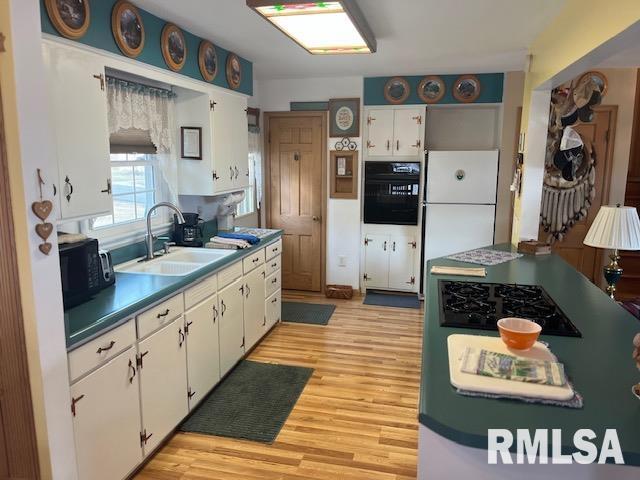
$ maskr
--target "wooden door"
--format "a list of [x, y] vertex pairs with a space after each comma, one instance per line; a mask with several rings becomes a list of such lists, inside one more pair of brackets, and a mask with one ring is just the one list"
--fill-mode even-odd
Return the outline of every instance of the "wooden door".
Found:
[[322, 112], [293, 112], [292, 114], [282, 113], [267, 113], [267, 164], [268, 174], [267, 223], [270, 228], [284, 229], [283, 240], [282, 266], [283, 288], [290, 289], [312, 291], [319, 291], [323, 290], [324, 272], [324, 214], [326, 197], [326, 114]]
[[[596, 159], [596, 180], [595, 184], [596, 194], [588, 213], [587, 217], [574, 225], [565, 236], [562, 241], [556, 241], [551, 249], [594, 283], [599, 283], [601, 275], [602, 252], [592, 247], [584, 246], [583, 241], [601, 206], [608, 203], [617, 110], [617, 106], [599, 106], [594, 108], [595, 117], [593, 122], [576, 124], [573, 128], [580, 134], [585, 143], [591, 142], [595, 145]], [[539, 238], [544, 239], [549, 235], [540, 228]]]
[[390, 237], [387, 235], [366, 235], [365, 242], [365, 257], [364, 274], [365, 286], [368, 288], [389, 288], [389, 265]]
[[220, 371], [222, 377], [241, 359], [245, 352], [244, 341], [243, 308], [243, 294], [244, 290], [243, 285], [244, 278], [240, 278], [220, 291], [218, 295], [220, 316], [219, 331], [220, 359]]
[[14, 245], [14, 230], [12, 206], [1, 96], [0, 94], [0, 286], [0, 373], [0, 479], [33, 479], [40, 478], [27, 358], [16, 252]]
[[394, 156], [404, 156], [419, 157], [422, 149], [421, 130], [421, 125], [424, 119], [425, 113], [424, 109], [395, 109], [393, 112], [394, 121], [393, 134], [393, 143], [392, 147]]
[[407, 236], [393, 236], [390, 238], [389, 255], [389, 288], [401, 290], [413, 290], [416, 284], [414, 271], [416, 246], [415, 238]]
[[378, 156], [392, 156], [392, 150], [394, 114], [392, 109], [370, 109], [368, 112], [367, 122], [368, 126], [367, 131], [367, 138], [365, 144], [367, 151], [367, 155], [371, 157]]
[[216, 384], [220, 378], [219, 336], [218, 325], [219, 312], [217, 295], [212, 295], [185, 313], [185, 331], [187, 335], [187, 362], [189, 409], [193, 409], [199, 402]]
[[165, 327], [139, 343], [139, 354], [142, 358], [142, 366], [140, 370], [140, 382], [143, 428], [148, 439], [144, 445], [144, 452], [147, 456], [175, 427], [188, 413], [186, 358], [186, 350], [183, 320], [182, 316]]
[[108, 185], [111, 181], [110, 153], [104, 64], [96, 60], [96, 55], [60, 45], [45, 44], [43, 47], [50, 98], [51, 115], [55, 129], [56, 149], [59, 171], [59, 187], [62, 218], [71, 218], [110, 213], [112, 209], [111, 189]]
[[140, 429], [141, 423], [138, 378], [136, 378], [136, 363], [135, 348], [131, 347], [88, 376], [71, 386], [71, 394], [73, 401], [73, 420], [79, 479], [108, 480], [125, 478], [142, 460], [142, 450], [140, 444]]
[[266, 331], [265, 296], [265, 266], [263, 265], [244, 276], [244, 322], [245, 350], [251, 349], [260, 339]]

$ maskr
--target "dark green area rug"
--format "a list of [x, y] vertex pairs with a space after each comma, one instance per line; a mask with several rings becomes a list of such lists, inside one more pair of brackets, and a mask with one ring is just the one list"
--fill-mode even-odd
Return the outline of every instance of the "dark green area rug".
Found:
[[397, 294], [380, 291], [368, 290], [363, 303], [369, 305], [385, 306], [390, 307], [412, 308], [419, 309], [420, 307], [420, 301], [417, 294]]
[[271, 443], [275, 440], [313, 372], [312, 368], [262, 363], [244, 360], [209, 394], [187, 420], [180, 427], [180, 431], [193, 432], [225, 437], [246, 439], [260, 442]]
[[282, 321], [286, 322], [303, 323], [321, 325], [327, 325], [336, 307], [334, 304], [317, 304], [297, 302], [286, 302], [282, 301]]

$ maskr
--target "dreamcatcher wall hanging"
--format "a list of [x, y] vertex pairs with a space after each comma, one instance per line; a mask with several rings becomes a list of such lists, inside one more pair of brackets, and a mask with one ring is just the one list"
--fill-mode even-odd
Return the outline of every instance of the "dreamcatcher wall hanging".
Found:
[[593, 121], [594, 115], [592, 107], [599, 104], [602, 98], [601, 88], [589, 77], [582, 77], [575, 86], [559, 87], [552, 92], [552, 98], [543, 185], [541, 212], [541, 225], [548, 234], [547, 242], [551, 243], [563, 239], [567, 232], [579, 221], [586, 217], [596, 194], [595, 186], [596, 156], [595, 146], [591, 143], [586, 144], [578, 132], [571, 127], [579, 121], [586, 122]]

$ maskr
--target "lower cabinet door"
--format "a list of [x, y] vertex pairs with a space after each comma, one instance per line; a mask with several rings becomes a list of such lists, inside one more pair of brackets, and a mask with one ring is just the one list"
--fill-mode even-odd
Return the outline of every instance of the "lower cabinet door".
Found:
[[136, 372], [136, 362], [135, 349], [131, 347], [88, 376], [71, 386], [73, 421], [79, 476], [80, 480], [117, 480], [125, 478], [142, 460], [142, 450], [140, 446], [140, 409], [138, 380], [135, 376]]
[[220, 356], [220, 373], [222, 377], [232, 368], [245, 353], [244, 342], [243, 308], [244, 296], [244, 276], [237, 280], [226, 287], [218, 293], [219, 306], [219, 334]]
[[186, 354], [186, 337], [184, 331], [183, 317], [182, 316], [138, 344], [142, 365], [139, 369], [143, 428], [145, 456], [151, 452], [175, 427], [188, 413]]
[[218, 324], [219, 316], [217, 295], [213, 295], [186, 312], [185, 317], [185, 329], [187, 333], [187, 369], [189, 406], [190, 410], [213, 388], [220, 378], [220, 366]]
[[377, 235], [367, 234], [365, 237], [364, 253], [365, 257], [365, 281], [364, 283], [367, 288], [388, 288], [389, 284], [389, 252], [390, 248], [388, 235]]
[[281, 317], [281, 290], [278, 290], [265, 300], [265, 309], [266, 329], [269, 329], [279, 321]]
[[263, 265], [244, 276], [244, 320], [245, 350], [252, 348], [256, 343], [263, 336], [266, 331], [266, 321], [264, 300], [265, 296], [265, 267]]
[[407, 236], [391, 236], [389, 246], [389, 288], [404, 290], [413, 290], [416, 286], [414, 267], [415, 261], [415, 238]]

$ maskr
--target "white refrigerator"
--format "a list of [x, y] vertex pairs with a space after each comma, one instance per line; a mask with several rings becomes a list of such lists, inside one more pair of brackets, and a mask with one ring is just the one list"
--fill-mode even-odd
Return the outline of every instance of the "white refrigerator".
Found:
[[427, 159], [423, 230], [424, 263], [431, 259], [493, 244], [494, 239], [499, 150], [489, 151], [429, 151]]

